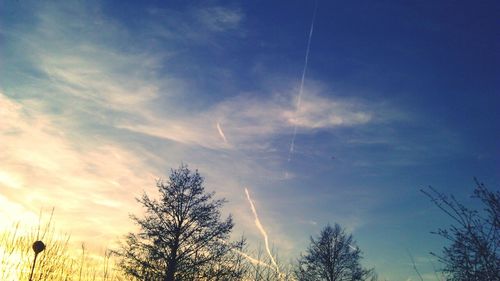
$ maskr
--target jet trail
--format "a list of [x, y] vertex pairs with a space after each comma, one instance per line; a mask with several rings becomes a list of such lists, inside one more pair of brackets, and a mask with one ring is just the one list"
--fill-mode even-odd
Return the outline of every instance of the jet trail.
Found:
[[261, 265], [263, 266], [274, 270], [275, 268], [272, 266], [266, 263], [251, 256], [241, 251], [235, 249], [232, 251], [234, 251], [240, 255], [245, 258], [252, 263], [256, 265]]
[[261, 223], [252, 200], [249, 193], [247, 188], [245, 188], [245, 192], [248, 200], [250, 204], [252, 212], [255, 218], [255, 223], [257, 227], [261, 233], [264, 238], [264, 239], [266, 250], [270, 258], [272, 263], [275, 267], [279, 275], [281, 274], [279, 270], [279, 268], [271, 252], [269, 247], [268, 236], [266, 232]]
[[224, 132], [223, 132], [219, 122], [218, 123], [217, 121], [216, 126], [219, 134], [227, 145], [228, 142], [225, 136]]
[[[257, 265], [261, 265], [267, 267], [271, 269], [275, 269], [274, 267], [262, 261], [251, 256], [247, 254], [242, 251], [232, 248], [234, 249], [230, 249], [245, 258], [253, 264]], [[219, 239], [219, 241], [225, 244], [228, 244], [223, 239]]]
[[[307, 45], [305, 56], [305, 60], [303, 69], [302, 74], [300, 86], [298, 96], [297, 95], [296, 111], [298, 111], [300, 107], [303, 93], [304, 82], [305, 80], [308, 64], [309, 55], [310, 51], [310, 47], [313, 33], [315, 20], [317, 11], [318, 1], [316, 1], [315, 7], [311, 23]], [[290, 162], [291, 161], [294, 150], [295, 142], [297, 131], [297, 124], [294, 125], [294, 130], [292, 140], [290, 146], [288, 158], [288, 162]]]

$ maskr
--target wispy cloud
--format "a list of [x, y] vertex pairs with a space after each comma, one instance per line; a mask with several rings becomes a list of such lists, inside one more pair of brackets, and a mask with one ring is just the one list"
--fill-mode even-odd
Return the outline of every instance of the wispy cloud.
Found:
[[[118, 51], [116, 45], [133, 38], [125, 38], [118, 24], [101, 15], [94, 28], [99, 28], [102, 33], [109, 34], [108, 43], [83, 23], [88, 20], [85, 15], [79, 15], [80, 23], [67, 26], [61, 24], [68, 17], [58, 12], [42, 9], [39, 16], [40, 20], [39, 27], [33, 32], [25, 34], [23, 40], [33, 43], [20, 48], [31, 57], [32, 66], [45, 75], [46, 79], [38, 82], [26, 91], [34, 91], [36, 86], [39, 90], [38, 97], [42, 97], [65, 115], [87, 118], [104, 125], [171, 140], [182, 143], [218, 149], [235, 149], [266, 142], [277, 136], [291, 134], [290, 128], [296, 126], [301, 130], [310, 130], [362, 125], [373, 121], [382, 112], [367, 101], [339, 99], [331, 95], [327, 90], [316, 86], [304, 89], [305, 94], [300, 106], [296, 109], [295, 92], [281, 92], [278, 88], [269, 93], [235, 93], [230, 97], [196, 113], [178, 106], [175, 101], [187, 94], [184, 88], [185, 82], [174, 72], [159, 72], [168, 54], [141, 52]], [[243, 16], [238, 12], [218, 7], [195, 10], [215, 21], [226, 23], [231, 26], [237, 24]], [[224, 123], [224, 137], [230, 136], [232, 145], [220, 142], [220, 123]], [[49, 44], [41, 44], [49, 40], [54, 40]]]
[[[320, 129], [330, 129], [338, 127], [348, 127], [364, 125], [374, 121], [381, 112], [372, 112], [369, 103], [364, 102], [327, 98], [311, 91], [303, 99], [301, 107], [297, 109], [293, 106], [293, 98], [291, 93], [284, 95], [271, 94], [270, 96], [251, 96], [247, 94], [241, 94], [221, 102], [203, 112], [188, 115], [184, 118], [177, 116], [166, 117], [152, 115], [143, 123], [126, 120], [119, 126], [133, 131], [182, 142], [213, 148], [245, 148], [252, 145], [257, 141], [264, 143], [277, 136], [291, 135], [293, 126], [297, 126], [301, 132], [305, 132]], [[231, 137], [231, 146], [222, 145], [219, 139], [220, 135], [219, 130], [214, 124], [218, 124], [216, 120], [224, 121], [224, 134]]]
[[[107, 239], [128, 230], [128, 215], [133, 205], [140, 212], [133, 198], [145, 188], [152, 187], [155, 179], [184, 160], [207, 176], [207, 183], [220, 194], [235, 201], [230, 210], [238, 221], [251, 221], [247, 214], [237, 208], [245, 200], [234, 195], [234, 190], [241, 187], [240, 182], [252, 182], [255, 192], [270, 187], [272, 182], [283, 181], [283, 164], [286, 147], [275, 143], [276, 139], [289, 139], [295, 125], [299, 134], [312, 134], [318, 131], [361, 127], [393, 118], [387, 107], [367, 100], [339, 98], [327, 86], [313, 80], [309, 81], [299, 107], [296, 102], [296, 81], [290, 78], [286, 89], [280, 86], [251, 93], [239, 92], [225, 93], [224, 97], [215, 101], [205, 98], [195, 111], [182, 100], [190, 96], [189, 85], [196, 82], [196, 77], [187, 76], [170, 65], [171, 60], [183, 50], [168, 46], [160, 52], [154, 48], [156, 38], [170, 42], [193, 40], [198, 44], [212, 44], [213, 36], [226, 32], [236, 32], [244, 21], [245, 15], [240, 10], [218, 7], [196, 8], [181, 15], [173, 11], [153, 10], [148, 11], [162, 21], [153, 28], [146, 21], [143, 35], [131, 34], [118, 23], [98, 10], [79, 3], [76, 8], [67, 3], [62, 10], [51, 4], [34, 11], [36, 25], [20, 24], [6, 33], [9, 51], [24, 59], [22, 67], [10, 61], [2, 71], [7, 78], [0, 86], [0, 144], [5, 154], [0, 155], [0, 186], [5, 199], [36, 214], [38, 208], [56, 206], [56, 216], [74, 232], [73, 237], [90, 237], [89, 233]], [[293, 243], [283, 234], [276, 243], [289, 249]], [[154, 50], [143, 48], [142, 36], [150, 36]], [[267, 230], [273, 234], [281, 231], [277, 226]], [[76, 224], [74, 217], [81, 218]]]
[[203, 26], [206, 26], [209, 30], [221, 32], [229, 29], [235, 29], [239, 27], [240, 23], [244, 17], [240, 11], [236, 9], [231, 9], [224, 7], [209, 7], [207, 8], [200, 8], [194, 11], [196, 16], [200, 21]]
[[[144, 33], [158, 40], [172, 43], [176, 45], [180, 44], [188, 48], [208, 44], [212, 46], [218, 46], [214, 37], [228, 33], [237, 36], [243, 36], [245, 31], [241, 28], [245, 17], [244, 13], [237, 7], [232, 8], [228, 7], [213, 5], [188, 5], [185, 7], [175, 9], [159, 8], [149, 8]], [[178, 53], [178, 49], [173, 51]]]
[[3, 195], [10, 200], [12, 204], [2, 204], [1, 213], [9, 213], [13, 211], [8, 209], [13, 203], [24, 207], [29, 212], [38, 212], [37, 208], [56, 206], [56, 216], [66, 222], [74, 221], [75, 216], [79, 218], [78, 223], [68, 224], [75, 232], [75, 236], [80, 237], [89, 231], [93, 230], [96, 223], [104, 227], [95, 234], [101, 237], [113, 238], [127, 229], [117, 226], [111, 226], [114, 219], [124, 222], [128, 221], [123, 210], [124, 206], [133, 205], [134, 194], [139, 194], [141, 188], [147, 185], [157, 172], [132, 151], [127, 151], [118, 144], [99, 139], [91, 143], [81, 143], [73, 137], [71, 133], [58, 126], [51, 116], [40, 112], [28, 102], [25, 104], [11, 100], [0, 93], [1, 112], [0, 119], [10, 121], [2, 124], [0, 137], [3, 153], [0, 159], [1, 163], [0, 170], [4, 180], [0, 182]]

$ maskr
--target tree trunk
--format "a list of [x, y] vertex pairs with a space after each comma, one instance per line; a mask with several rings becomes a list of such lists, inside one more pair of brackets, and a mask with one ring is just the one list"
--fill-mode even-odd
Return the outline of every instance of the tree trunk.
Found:
[[172, 246], [171, 253], [170, 258], [169, 258], [167, 266], [167, 272], [166, 276], [165, 281], [175, 281], [175, 275], [177, 268], [177, 254], [178, 246], [179, 242], [178, 241], [179, 239], [177, 234], [176, 236], [173, 247]]
[[166, 281], [175, 281], [175, 274], [177, 262], [175, 259], [168, 261], [167, 270], [167, 274], [165, 280]]

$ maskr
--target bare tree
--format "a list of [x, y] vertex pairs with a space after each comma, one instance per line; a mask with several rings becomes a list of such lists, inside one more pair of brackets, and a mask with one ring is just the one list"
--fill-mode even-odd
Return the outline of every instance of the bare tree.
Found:
[[173, 281], [178, 280], [218, 280], [209, 276], [211, 272], [220, 276], [221, 267], [217, 267], [233, 250], [242, 244], [227, 242], [233, 226], [233, 222], [231, 216], [222, 221], [220, 210], [224, 203], [225, 199], [213, 199], [215, 193], [207, 193], [204, 188], [203, 179], [197, 171], [191, 172], [186, 165], [182, 165], [177, 169], [172, 171], [167, 182], [161, 181], [157, 182], [159, 194], [159, 199], [151, 199], [146, 193], [137, 201], [144, 206], [146, 212], [143, 218], [131, 216], [140, 228], [140, 233], [129, 233], [121, 248], [117, 253], [121, 258], [120, 266], [127, 274], [141, 280]]
[[374, 276], [372, 270], [364, 269], [359, 262], [362, 258], [362, 254], [351, 235], [346, 234], [339, 224], [335, 224], [334, 227], [328, 225], [322, 229], [319, 236], [315, 239], [311, 237], [311, 243], [305, 254], [299, 258], [296, 273], [297, 279], [303, 281], [351, 281], [366, 280]]
[[461, 281], [479, 281], [483, 280], [500, 281], [500, 191], [493, 192], [487, 189], [484, 184], [480, 183], [475, 179], [476, 186], [473, 197], [480, 200], [484, 207], [484, 209], [480, 211], [469, 209], [459, 202], [452, 196], [448, 197], [431, 187], [421, 191], [430, 198], [432, 202], [451, 218], [454, 224], [447, 228], [443, 229], [439, 229], [434, 233], [444, 238], [451, 243], [447, 246], [443, 247], [443, 251], [441, 255], [434, 254], [444, 266], [443, 270], [444, 274], [448, 280]]

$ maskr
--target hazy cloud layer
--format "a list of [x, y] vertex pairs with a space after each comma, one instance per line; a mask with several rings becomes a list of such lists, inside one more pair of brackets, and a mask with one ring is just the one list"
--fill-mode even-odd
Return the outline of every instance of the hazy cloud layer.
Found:
[[[146, 164], [145, 159], [125, 149], [118, 144], [101, 139], [86, 139], [86, 143], [82, 143], [69, 132], [55, 124], [51, 116], [40, 112], [37, 107], [29, 102], [19, 103], [10, 100], [2, 94], [0, 98], [1, 109], [0, 118], [9, 122], [2, 123], [0, 140], [2, 144], [1, 169], [2, 179], [0, 183], [3, 195], [15, 204], [23, 205], [27, 211], [37, 214], [40, 208], [48, 209], [52, 207], [56, 207], [56, 216], [62, 223], [72, 230], [77, 238], [84, 238], [87, 231], [94, 231], [97, 222], [106, 229], [100, 229], [98, 235], [104, 235], [108, 239], [120, 234], [127, 228], [122, 225], [112, 226], [113, 219], [118, 217], [123, 222], [127, 216], [125, 210], [131, 207], [136, 210], [132, 195], [138, 195], [143, 187], [150, 185], [151, 179], [157, 176], [157, 172]], [[9, 213], [9, 205], [2, 205], [2, 213]]]
[[[286, 86], [276, 84], [255, 92], [225, 92], [218, 98], [200, 95], [199, 100], [185, 100], [192, 96], [192, 85], [199, 82], [195, 75], [187, 75], [176, 68], [175, 59], [185, 53], [185, 45], [219, 48], [217, 37], [226, 35], [241, 38], [245, 36], [244, 24], [247, 16], [240, 9], [216, 6], [188, 8], [184, 10], [150, 9], [146, 12], [152, 17], [140, 20], [138, 31], [133, 32], [108, 16], [97, 5], [74, 4], [42, 4], [32, 11], [34, 19], [28, 23], [18, 23], [0, 31], [8, 43], [1, 56], [3, 62], [1, 73], [5, 78], [0, 83], [0, 213], [11, 219], [35, 218], [40, 208], [56, 207], [56, 221], [71, 231], [75, 239], [85, 240], [92, 237], [105, 242], [132, 229], [128, 214], [141, 212], [134, 198], [144, 190], [155, 193], [154, 182], [184, 161], [207, 177], [207, 187], [230, 200], [226, 211], [234, 214], [239, 231], [255, 241], [260, 241], [259, 232], [254, 229], [252, 211], [245, 200], [244, 187], [249, 189], [269, 238], [283, 256], [300, 251], [300, 243], [307, 243], [307, 234], [333, 219], [342, 223], [350, 230], [357, 230], [365, 224], [371, 207], [384, 200], [383, 195], [366, 196], [356, 185], [341, 184], [321, 186], [305, 181], [317, 175], [317, 171], [332, 172], [331, 147], [335, 145], [344, 167], [335, 167], [341, 175], [354, 166], [374, 166], [402, 160], [398, 157], [356, 157], [353, 146], [391, 145], [400, 143], [398, 136], [384, 126], [408, 117], [387, 101], [339, 97], [326, 82], [307, 79], [300, 106], [296, 107], [298, 81], [293, 77], [286, 79]], [[286, 158], [295, 126], [306, 144], [296, 151], [307, 161], [287, 163]], [[295, 208], [317, 208], [328, 199], [336, 204], [321, 212], [293, 214]], [[327, 144], [306, 143], [321, 132], [328, 136]], [[347, 213], [339, 210], [351, 206], [353, 201], [361, 206]], [[349, 130], [349, 137], [336, 137], [335, 132]], [[275, 188], [281, 188], [280, 194], [268, 195]], [[288, 180], [296, 178], [304, 180], [295, 185]], [[11, 212], [27, 212], [22, 216], [14, 216]]]

